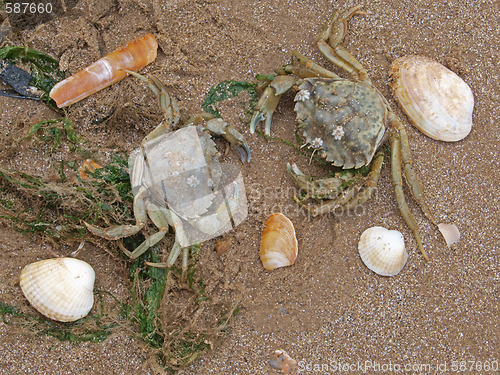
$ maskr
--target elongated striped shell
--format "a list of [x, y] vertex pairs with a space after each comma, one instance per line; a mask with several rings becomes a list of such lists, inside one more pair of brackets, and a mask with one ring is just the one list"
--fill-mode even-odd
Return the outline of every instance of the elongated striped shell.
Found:
[[137, 71], [154, 61], [157, 55], [157, 49], [158, 45], [155, 37], [151, 34], [147, 34], [133, 40], [102, 58], [86, 68], [70, 77], [56, 84], [52, 89], [49, 96], [54, 100], [59, 108], [65, 107], [75, 103], [102, 89], [103, 89], [124, 78], [127, 74], [123, 69], [133, 71]]
[[386, 229], [382, 227], [377, 226], [368, 229], [363, 232], [358, 243], [358, 249], [362, 260], [369, 269], [382, 276], [393, 276], [399, 273], [406, 263], [408, 256], [405, 247], [403, 235], [399, 231]]
[[93, 306], [93, 289], [95, 274], [91, 266], [85, 262], [74, 258], [57, 258], [39, 261], [28, 265], [20, 272], [20, 285], [23, 293], [33, 307], [48, 318], [63, 322], [75, 321], [87, 315]]
[[468, 85], [456, 74], [437, 62], [425, 57], [413, 55], [403, 57], [394, 61], [392, 65], [392, 86], [395, 98], [414, 126], [431, 138], [449, 142], [458, 141], [464, 138], [470, 133], [472, 126], [472, 117], [474, 102], [472, 91]]
[[267, 270], [272, 270], [281, 267], [292, 265], [297, 257], [298, 251], [298, 245], [293, 224], [287, 217], [280, 213], [276, 213], [271, 215], [266, 222], [262, 237], [260, 249], [260, 257], [264, 267]]

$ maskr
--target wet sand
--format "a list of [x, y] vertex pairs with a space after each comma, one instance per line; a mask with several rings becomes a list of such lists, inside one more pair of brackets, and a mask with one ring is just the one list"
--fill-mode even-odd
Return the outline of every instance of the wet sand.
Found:
[[[498, 1], [399, 2], [367, 0], [363, 7], [372, 14], [353, 17], [344, 46], [366, 67], [374, 85], [385, 95], [409, 132], [414, 164], [426, 187], [426, 199], [439, 221], [456, 223], [462, 234], [461, 242], [448, 248], [411, 198], [409, 204], [416, 217], [430, 261], [425, 262], [395, 203], [388, 162], [384, 167], [376, 196], [355, 213], [308, 218], [291, 199], [295, 187], [286, 170], [286, 162], [296, 162], [301, 169], [316, 175], [327, 174], [327, 168], [312, 162], [281, 142], [250, 135], [246, 126], [238, 119], [244, 115], [238, 103], [223, 106], [221, 115], [245, 134], [252, 150], [252, 163], [242, 165], [232, 149], [222, 160], [239, 165], [243, 174], [249, 206], [249, 217], [230, 234], [234, 245], [220, 257], [215, 252], [215, 239], [203, 244], [198, 267], [212, 302], [239, 302], [239, 310], [225, 336], [181, 373], [188, 374], [270, 374], [269, 358], [274, 349], [283, 349], [300, 363], [295, 373], [308, 374], [362, 373], [364, 364], [367, 373], [394, 373], [400, 365], [404, 373], [452, 373], [455, 362], [499, 365], [498, 278], [499, 139], [496, 124], [500, 114], [500, 82], [498, 72], [500, 28]], [[354, 6], [354, 2], [310, 1], [175, 1], [150, 3], [146, 1], [96, 2], [81, 0], [70, 13], [34, 29], [14, 34], [11, 40], [59, 57], [63, 69], [73, 73], [140, 34], [152, 31], [161, 45], [157, 60], [144, 71], [156, 75], [180, 101], [185, 113], [197, 113], [210, 86], [225, 79], [252, 81], [257, 73], [267, 73], [289, 61], [294, 48], [326, 67], [334, 69], [314, 47], [314, 37], [334, 9]], [[450, 66], [471, 86], [475, 98], [474, 125], [469, 137], [455, 144], [433, 141], [411, 126], [392, 98], [388, 83], [389, 66], [395, 58], [411, 54], [423, 55]], [[0, 374], [153, 374], [146, 362], [147, 352], [131, 326], [121, 329], [102, 343], [69, 344], [50, 337], [21, 333], [0, 322]], [[107, 154], [116, 149], [130, 152], [155, 125], [154, 120], [142, 124], [130, 120], [107, 127], [95, 126], [93, 120], [103, 116], [117, 97], [143, 104], [159, 116], [156, 102], [146, 90], [125, 80], [69, 108], [68, 114], [98, 161], [106, 161]], [[45, 144], [26, 142], [11, 149], [12, 137], [39, 120], [56, 117], [45, 105], [0, 97], [0, 128], [5, 149], [0, 160], [1, 168], [13, 168], [54, 180], [58, 157], [70, 151], [64, 148], [55, 156]], [[70, 253], [76, 244], [62, 245], [59, 249], [13, 230], [10, 222], [1, 220], [0, 302], [29, 309], [17, 283], [21, 268], [32, 261]], [[360, 233], [375, 224], [403, 232], [410, 258], [402, 272], [394, 277], [379, 277], [364, 266], [356, 250]], [[284, 212], [295, 224], [300, 253], [293, 266], [270, 272], [264, 270], [257, 255], [263, 223], [272, 212]], [[92, 265], [97, 273], [96, 287], [124, 299], [131, 298], [126, 263], [89, 243], [79, 257]], [[272, 136], [295, 142], [292, 94], [285, 94], [273, 119]], [[485, 368], [477, 373], [496, 373]]]

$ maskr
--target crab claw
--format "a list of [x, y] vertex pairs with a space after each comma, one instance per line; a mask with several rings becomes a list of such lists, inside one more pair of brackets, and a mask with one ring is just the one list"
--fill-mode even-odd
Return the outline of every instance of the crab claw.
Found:
[[253, 115], [250, 124], [250, 131], [253, 135], [257, 126], [260, 122], [265, 120], [265, 134], [269, 136], [272, 121], [272, 117], [275, 110], [278, 104], [280, 99], [280, 95], [276, 95], [275, 89], [269, 85], [264, 91], [257, 104], [256, 105], [256, 110]]
[[242, 162], [250, 162], [251, 158], [250, 148], [243, 135], [220, 118], [215, 118], [210, 120], [206, 124], [206, 129], [212, 133], [222, 136], [229, 142], [233, 145], [235, 145], [241, 158]]
[[236, 146], [238, 152], [243, 163], [244, 162], [246, 161], [249, 162], [251, 161], [251, 156], [250, 149], [247, 142], [244, 139], [240, 144]]
[[290, 90], [296, 82], [296, 79], [290, 76], [276, 76], [265, 90], [256, 105], [256, 110], [253, 115], [250, 124], [250, 132], [253, 134], [257, 125], [262, 121], [265, 120], [265, 134], [269, 136], [273, 114], [278, 104], [282, 94]]

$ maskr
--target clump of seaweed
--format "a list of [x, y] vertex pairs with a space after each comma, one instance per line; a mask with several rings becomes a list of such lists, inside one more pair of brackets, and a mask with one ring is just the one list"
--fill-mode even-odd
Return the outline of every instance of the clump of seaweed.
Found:
[[258, 95], [256, 89], [256, 85], [252, 83], [244, 81], [238, 81], [226, 80], [219, 83], [210, 88], [206, 98], [202, 105], [204, 111], [220, 118], [221, 114], [215, 104], [228, 99], [239, 96], [242, 92], [246, 92], [250, 98], [239, 103], [243, 106], [246, 113], [250, 113], [256, 105], [258, 99]]
[[53, 150], [59, 146], [63, 137], [63, 136], [74, 145], [73, 150], [81, 143], [81, 137], [76, 134], [73, 122], [67, 117], [62, 117], [54, 119], [44, 120], [32, 125], [27, 134], [21, 141], [29, 139], [36, 135], [43, 141], [50, 143], [52, 143], [51, 149]]
[[[119, 326], [118, 321], [125, 319], [125, 305], [118, 301], [113, 295], [106, 291], [99, 290], [95, 291], [97, 304], [99, 305], [96, 313], [92, 313], [83, 318], [71, 323], [62, 323], [51, 320], [39, 314], [35, 315], [22, 311], [20, 308], [6, 304], [0, 301], [0, 315], [3, 323], [10, 326], [14, 326], [22, 332], [26, 331], [41, 335], [45, 335], [54, 337], [61, 341], [78, 342], [102, 342]], [[104, 302], [106, 296], [110, 296], [114, 303]]]
[[112, 161], [103, 168], [99, 169], [92, 173], [96, 178], [85, 182], [78, 180], [71, 182], [62, 182], [44, 181], [40, 178], [15, 170], [0, 168], [0, 218], [10, 219], [15, 230], [24, 233], [38, 234], [55, 239], [81, 239], [88, 236], [83, 221], [94, 222], [99, 219], [111, 222], [118, 222], [131, 221], [130, 205], [133, 199], [127, 169], [127, 161], [120, 154], [112, 156]]
[[40, 99], [50, 107], [56, 111], [60, 111], [53, 100], [49, 96], [50, 91], [56, 83], [65, 78], [65, 74], [59, 70], [59, 64], [58, 60], [47, 54], [39, 51], [22, 46], [5, 46], [0, 49], [0, 61], [5, 61], [14, 64], [19, 64], [25, 66], [33, 78], [29, 84], [41, 91]]

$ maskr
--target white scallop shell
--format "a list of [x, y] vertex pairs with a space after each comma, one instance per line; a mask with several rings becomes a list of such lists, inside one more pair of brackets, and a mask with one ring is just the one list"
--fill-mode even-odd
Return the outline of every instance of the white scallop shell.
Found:
[[280, 213], [273, 213], [266, 222], [262, 237], [260, 251], [260, 257], [264, 267], [267, 270], [272, 270], [281, 267], [292, 265], [297, 257], [298, 251], [298, 245], [293, 224], [286, 216]]
[[91, 266], [85, 262], [74, 258], [57, 258], [39, 261], [28, 265], [21, 271], [20, 280], [20, 285], [23, 293], [33, 307], [41, 313], [51, 319], [63, 322], [75, 321], [87, 315], [93, 306], [93, 289], [95, 274]]
[[358, 243], [358, 249], [362, 260], [369, 269], [382, 276], [392, 276], [397, 274], [403, 269], [408, 257], [405, 247], [403, 235], [399, 231], [386, 229], [382, 227], [377, 226], [368, 229], [363, 232]]
[[456, 74], [437, 62], [425, 57], [414, 55], [397, 58], [392, 65], [392, 81], [391, 85], [394, 90], [395, 98], [414, 126], [428, 136], [434, 139], [451, 142], [463, 139], [470, 133], [472, 126], [472, 117], [474, 102], [472, 91], [468, 85]]

